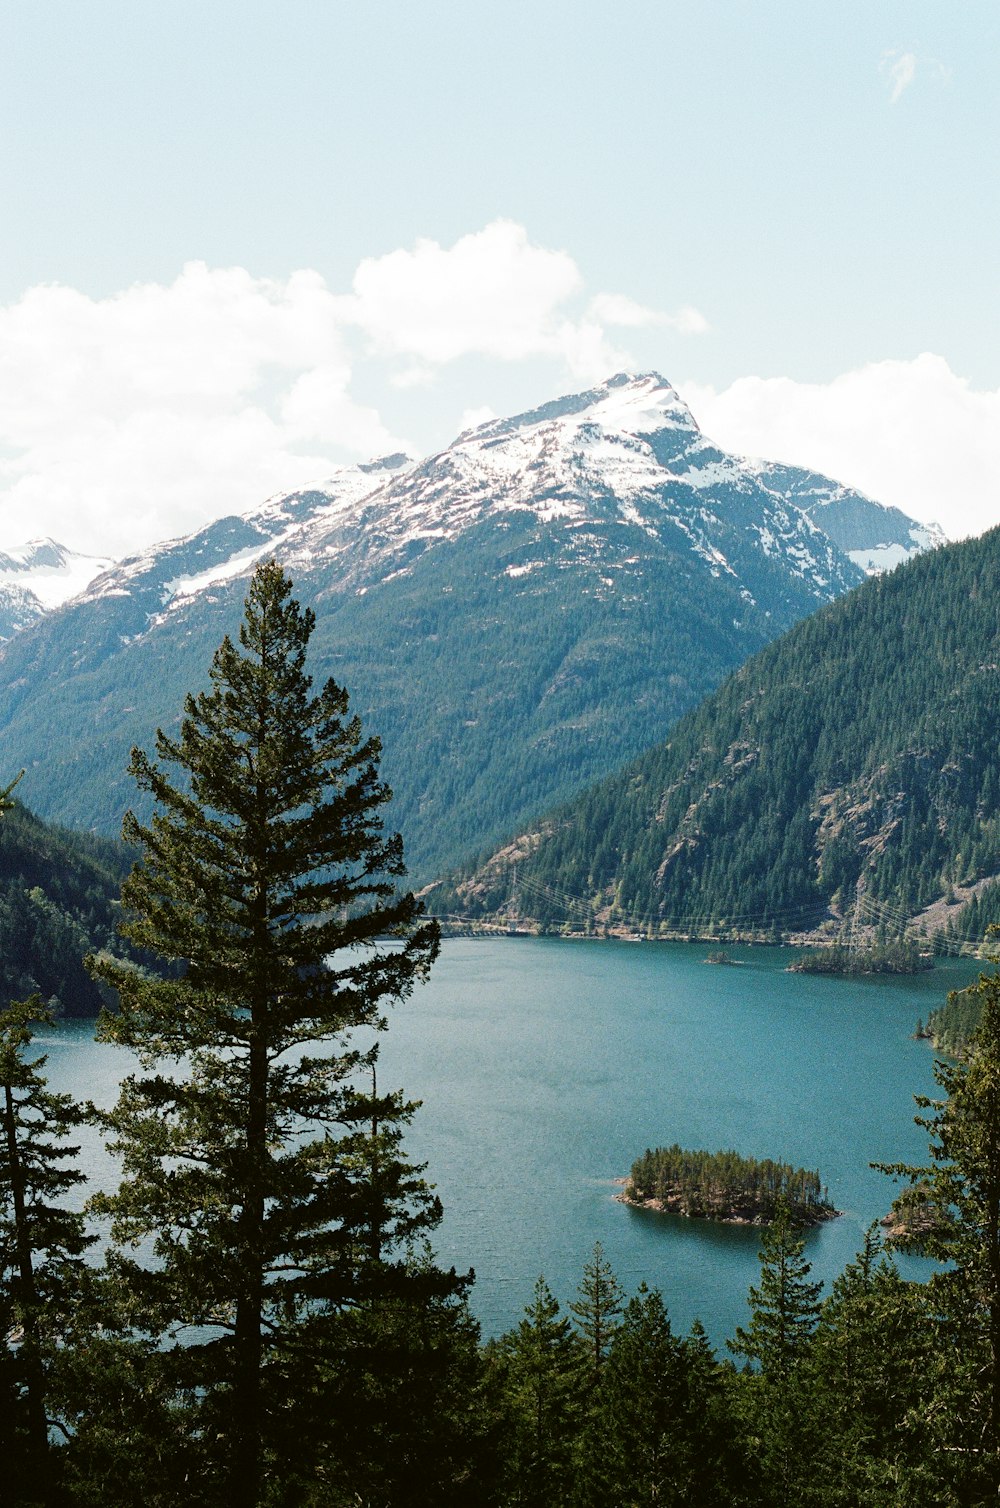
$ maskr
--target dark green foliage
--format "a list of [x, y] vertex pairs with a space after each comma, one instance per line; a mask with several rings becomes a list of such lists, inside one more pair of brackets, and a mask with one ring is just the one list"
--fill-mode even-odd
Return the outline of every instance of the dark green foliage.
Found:
[[680, 1508], [696, 1503], [708, 1508], [733, 1501], [733, 1488], [750, 1474], [735, 1434], [722, 1377], [699, 1326], [688, 1341], [674, 1337], [661, 1294], [643, 1287], [625, 1308], [602, 1373], [584, 1443], [581, 1474], [582, 1502], [595, 1508], [637, 1508], [641, 1505], [675, 1505]]
[[292, 1351], [288, 1385], [290, 1437], [277, 1448], [286, 1465], [268, 1500], [296, 1508], [328, 1508], [366, 1503], [408, 1508], [483, 1508], [493, 1500], [498, 1469], [491, 1401], [486, 1392], [478, 1328], [465, 1307], [446, 1293], [431, 1298], [415, 1283], [413, 1291], [327, 1317], [323, 1346], [327, 1360], [312, 1394], [303, 1398]]
[[[817, 922], [832, 907], [842, 913], [854, 907], [864, 925], [895, 924], [958, 886], [1000, 873], [1000, 746], [994, 725], [1000, 658], [1000, 530], [929, 553], [863, 585], [800, 624], [744, 665], [656, 748], [540, 824], [537, 843], [523, 843], [516, 867], [520, 915], [585, 930], [613, 923], [652, 935], [712, 935], [713, 930], [764, 936]], [[442, 890], [434, 905], [475, 916], [503, 910], [510, 904], [514, 872], [500, 857]]]
[[47, 1057], [30, 1055], [34, 1025], [51, 1019], [39, 997], [0, 1011], [0, 1440], [3, 1444], [5, 1488], [23, 1503], [48, 1503], [55, 1490], [56, 1463], [49, 1442], [50, 1422], [56, 1420], [53, 1372], [58, 1363], [60, 1343], [71, 1332], [83, 1300], [85, 1271], [83, 1255], [92, 1239], [86, 1235], [82, 1216], [66, 1208], [65, 1195], [85, 1178], [71, 1163], [79, 1148], [65, 1145], [65, 1138], [79, 1125], [83, 1115], [66, 1095], [49, 1092], [42, 1072]]
[[85, 953], [120, 946], [115, 940], [119, 915], [118, 894], [131, 859], [121, 844], [89, 834], [73, 833], [45, 824], [14, 801], [0, 824], [0, 999], [21, 998], [37, 992], [60, 1014], [71, 1016], [97, 1016], [103, 996], [82, 965]]
[[1000, 1487], [1000, 973], [982, 974], [976, 988], [982, 1010], [969, 1062], [937, 1062], [934, 1075], [943, 1093], [943, 1099], [915, 1098], [925, 1113], [916, 1120], [930, 1132], [931, 1163], [926, 1166], [888, 1165], [883, 1170], [927, 1188], [937, 1216], [918, 1231], [905, 1233], [899, 1244], [916, 1248], [948, 1265], [932, 1274], [927, 1288], [940, 1320], [940, 1347], [957, 1361], [951, 1373], [952, 1396], [948, 1410], [936, 1423], [941, 1447], [966, 1467], [965, 1480], [992, 1499]]
[[[346, 1314], [387, 1323], [394, 1304], [456, 1303], [464, 1281], [415, 1259], [408, 1248], [440, 1219], [440, 1205], [400, 1151], [401, 1132], [414, 1107], [374, 1083], [377, 1047], [355, 1048], [351, 1032], [382, 1027], [385, 1005], [405, 998], [438, 952], [437, 928], [419, 924], [420, 905], [396, 887], [403, 870], [401, 841], [382, 832], [381, 810], [391, 795], [376, 773], [379, 748], [347, 714], [347, 694], [331, 680], [315, 693], [305, 667], [314, 618], [293, 600], [284, 573], [273, 563], [259, 567], [251, 584], [238, 648], [226, 638], [212, 660], [210, 692], [187, 698], [178, 738], [157, 735], [157, 762], [134, 750], [131, 771], [155, 804], [148, 827], [129, 814], [124, 831], [143, 856], [122, 888], [132, 943], [184, 968], [177, 977], [155, 977], [103, 956], [93, 970], [118, 992], [119, 1009], [101, 1017], [104, 1038], [138, 1051], [147, 1074], [126, 1077], [109, 1123], [123, 1167], [118, 1193], [95, 1202], [111, 1218], [112, 1262], [122, 1306], [137, 1334], [184, 1341], [172, 1354], [177, 1393], [188, 1401], [188, 1438], [226, 1441], [216, 1459], [229, 1505], [252, 1507], [278, 1489], [302, 1449], [300, 1419], [311, 1419], [340, 1346], [338, 1326]], [[152, 1265], [135, 1260], [128, 1248], [149, 1241]]]
[[762, 1241], [760, 1286], [749, 1288], [750, 1325], [738, 1328], [728, 1348], [751, 1364], [740, 1380], [739, 1407], [747, 1433], [757, 1441], [757, 1454], [766, 1486], [764, 1501], [800, 1505], [815, 1501], [812, 1491], [815, 1449], [820, 1430], [806, 1368], [819, 1315], [821, 1284], [810, 1280], [810, 1265], [804, 1257], [804, 1239], [796, 1234], [787, 1205], [780, 1200], [773, 1223], [766, 1230]]
[[942, 1392], [947, 1355], [923, 1285], [902, 1279], [892, 1262], [881, 1255], [878, 1234], [872, 1228], [858, 1257], [835, 1282], [821, 1313], [808, 1365], [809, 1385], [822, 1426], [813, 1444], [814, 1488], [821, 1488], [816, 1499], [832, 1508], [879, 1508], [896, 1501], [900, 1484], [907, 1483], [905, 1501], [936, 1501], [943, 1473], [936, 1455], [933, 1422], [935, 1399]]
[[1000, 926], [1000, 882], [992, 882], [983, 886], [979, 893], [958, 909], [953, 920], [949, 920], [945, 936], [963, 940], [970, 939], [978, 941], [994, 926]]
[[749, 1297], [751, 1320], [748, 1329], [738, 1328], [734, 1340], [728, 1343], [732, 1352], [758, 1365], [765, 1378], [782, 1378], [793, 1370], [806, 1351], [820, 1311], [819, 1298], [822, 1284], [809, 1281], [811, 1266], [804, 1258], [804, 1239], [796, 1234], [787, 1202], [779, 1200], [773, 1222], [765, 1229], [761, 1251], [761, 1278], [759, 1287], [751, 1287]]
[[498, 1391], [505, 1422], [507, 1472], [503, 1490], [503, 1502], [521, 1508], [557, 1508], [572, 1501], [575, 1487], [580, 1436], [585, 1416], [589, 1356], [587, 1346], [573, 1329], [541, 1276], [520, 1325], [486, 1349], [493, 1387]]
[[807, 952], [788, 967], [794, 972], [853, 976], [877, 974], [910, 974], [930, 969], [933, 965], [933, 959], [922, 951], [914, 940], [897, 939], [886, 941], [877, 941], [871, 945], [857, 948], [838, 945]]
[[793, 1220], [809, 1224], [835, 1213], [818, 1173], [765, 1159], [747, 1158], [731, 1150], [715, 1152], [685, 1150], [676, 1144], [667, 1148], [648, 1149], [633, 1163], [625, 1196], [638, 1202], [655, 1199], [670, 1211], [693, 1217], [756, 1221], [773, 1219], [783, 1200]]
[[966, 1057], [972, 1049], [975, 1036], [980, 1024], [982, 1012], [981, 990], [974, 986], [966, 989], [949, 992], [946, 1004], [931, 1012], [922, 1034], [929, 1037], [937, 1049], [953, 1057]]
[[624, 1293], [604, 1255], [602, 1245], [598, 1240], [595, 1244], [591, 1260], [585, 1265], [582, 1279], [576, 1299], [570, 1304], [570, 1311], [588, 1348], [592, 1383], [597, 1382], [622, 1312]]

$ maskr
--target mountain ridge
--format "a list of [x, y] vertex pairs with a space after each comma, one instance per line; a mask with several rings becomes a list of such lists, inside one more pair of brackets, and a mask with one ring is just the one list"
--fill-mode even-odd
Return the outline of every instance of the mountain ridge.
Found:
[[986, 924], [1000, 918], [1000, 762], [993, 725], [1000, 671], [1000, 528], [917, 558], [890, 574], [877, 577], [795, 626], [740, 667], [658, 746], [545, 817], [487, 860], [436, 889], [434, 907], [475, 918], [511, 916], [543, 926], [638, 931], [648, 936], [813, 930], [816, 926], [913, 931], [923, 925], [954, 942], [980, 943]]
[[[185, 692], [199, 688], [220, 638], [237, 627], [245, 582], [257, 559], [276, 554], [317, 616], [316, 671], [345, 683], [368, 727], [384, 738], [386, 775], [418, 878], [440, 871], [658, 740], [669, 725], [735, 665], [796, 620], [864, 580], [864, 573], [792, 497], [816, 506], [848, 498], [874, 530], [898, 528], [892, 512], [814, 473], [784, 467], [763, 484], [759, 464], [728, 456], [705, 438], [672, 386], [656, 374], [620, 375], [599, 387], [467, 432], [442, 452], [420, 461], [400, 455], [340, 470], [324, 487], [285, 494], [109, 568], [75, 599], [0, 647], [0, 732], [19, 762], [34, 768], [38, 810], [61, 821], [114, 831], [133, 795], [123, 774], [130, 744], [150, 745], [156, 725], [175, 723]], [[896, 545], [912, 549], [909, 519]]]

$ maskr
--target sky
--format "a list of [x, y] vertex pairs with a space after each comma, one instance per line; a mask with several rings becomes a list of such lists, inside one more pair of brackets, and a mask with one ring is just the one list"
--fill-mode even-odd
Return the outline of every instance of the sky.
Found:
[[1000, 21], [996, 0], [803, 3], [799, 0], [511, 0], [482, 8], [461, 0], [238, 0], [0, 0], [0, 551], [45, 534], [88, 554], [121, 556], [327, 475], [337, 466], [402, 448], [421, 455], [444, 447], [467, 425], [588, 386], [618, 370], [659, 370], [684, 395], [705, 433], [732, 450], [815, 467], [962, 538], [1000, 522], [1000, 114], [995, 107]]

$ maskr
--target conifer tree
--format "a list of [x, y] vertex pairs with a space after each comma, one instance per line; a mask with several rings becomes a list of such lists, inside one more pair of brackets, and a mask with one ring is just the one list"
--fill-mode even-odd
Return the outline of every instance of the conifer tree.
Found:
[[623, 1307], [624, 1291], [618, 1282], [610, 1265], [605, 1259], [601, 1242], [597, 1241], [594, 1246], [592, 1258], [585, 1266], [577, 1298], [568, 1306], [589, 1349], [592, 1382], [597, 1382]]
[[585, 1355], [583, 1345], [541, 1275], [517, 1328], [503, 1336], [488, 1352], [510, 1421], [508, 1433], [509, 1502], [528, 1508], [555, 1508], [570, 1501], [573, 1489], [575, 1462], [583, 1416], [582, 1366]]
[[808, 1281], [811, 1265], [804, 1259], [804, 1239], [795, 1233], [787, 1204], [783, 1200], [778, 1203], [776, 1218], [765, 1230], [762, 1240], [760, 1286], [749, 1288], [749, 1301], [752, 1313], [749, 1327], [737, 1329], [735, 1339], [727, 1344], [732, 1352], [758, 1364], [765, 1375], [778, 1378], [786, 1374], [803, 1355], [815, 1328], [820, 1309], [819, 1298], [822, 1284]]
[[[172, 967], [160, 978], [107, 957], [91, 960], [92, 972], [118, 990], [118, 1009], [102, 1017], [103, 1038], [138, 1052], [145, 1074], [126, 1077], [110, 1124], [124, 1175], [118, 1192], [98, 1205], [112, 1217], [115, 1258], [137, 1327], [178, 1337], [204, 1431], [229, 1442], [221, 1497], [235, 1508], [253, 1508], [262, 1498], [273, 1455], [298, 1449], [297, 1399], [312, 1412], [335, 1318], [424, 1282], [439, 1295], [457, 1292], [461, 1280], [407, 1260], [406, 1245], [436, 1223], [440, 1207], [398, 1150], [398, 1134], [415, 1106], [366, 1086], [378, 1049], [354, 1045], [352, 1031], [383, 1028], [385, 1005], [406, 998], [439, 949], [436, 925], [419, 923], [421, 905], [397, 886], [404, 872], [401, 839], [383, 833], [381, 811], [391, 794], [377, 776], [379, 746], [348, 713], [348, 694], [331, 680], [316, 692], [305, 665], [315, 615], [299, 607], [278, 564], [259, 566], [250, 585], [238, 646], [226, 638], [212, 659], [209, 691], [187, 698], [178, 737], [157, 732], [155, 760], [134, 749], [130, 772], [155, 805], [148, 825], [127, 814], [122, 834], [142, 855], [123, 889], [126, 937]], [[153, 1263], [143, 1267], [125, 1248], [151, 1241]]]
[[700, 1325], [685, 1340], [674, 1337], [662, 1294], [643, 1285], [625, 1307], [600, 1376], [582, 1452], [579, 1500], [589, 1508], [635, 1508], [641, 1504], [712, 1507], [733, 1502], [735, 1484], [748, 1476], [734, 1421], [728, 1410], [723, 1379]]
[[661, 1294], [642, 1286], [626, 1307], [602, 1375], [585, 1451], [585, 1478], [589, 1502], [621, 1508], [626, 1504], [671, 1503], [678, 1501], [677, 1425], [683, 1390], [682, 1348], [673, 1333]]
[[1000, 1491], [1000, 971], [982, 975], [971, 991], [981, 1006], [980, 1021], [971, 1038], [971, 1059], [966, 1062], [936, 1062], [934, 1073], [944, 1098], [915, 1097], [918, 1106], [929, 1113], [915, 1118], [930, 1133], [931, 1162], [928, 1166], [880, 1165], [883, 1171], [908, 1178], [931, 1216], [894, 1243], [930, 1256], [947, 1265], [929, 1278], [930, 1299], [942, 1321], [938, 1345], [954, 1357], [954, 1381], [965, 1394], [946, 1411], [953, 1426], [964, 1425], [965, 1437], [941, 1442], [943, 1460], [976, 1463], [977, 1490], [992, 1498]]
[[749, 1288], [750, 1326], [738, 1328], [728, 1348], [760, 1369], [741, 1374], [737, 1396], [747, 1434], [758, 1438], [757, 1458], [766, 1484], [766, 1501], [798, 1508], [814, 1501], [812, 1477], [816, 1443], [822, 1427], [815, 1414], [814, 1398], [805, 1369], [820, 1310], [819, 1297], [822, 1285], [809, 1279], [811, 1268], [804, 1256], [804, 1239], [796, 1233], [786, 1201], [780, 1199], [775, 1218], [762, 1237], [760, 1286]]
[[25, 773], [23, 770], [4, 789], [0, 790], [0, 817], [11, 808], [12, 803], [9, 799], [13, 790]]
[[937, 1341], [935, 1317], [923, 1284], [906, 1281], [882, 1251], [877, 1226], [870, 1227], [859, 1255], [834, 1282], [821, 1314], [808, 1364], [808, 1381], [822, 1425], [815, 1448], [816, 1473], [824, 1485], [823, 1502], [833, 1508], [876, 1508], [895, 1499], [892, 1491], [905, 1481], [911, 1501], [931, 1500], [943, 1480], [939, 1462], [935, 1460], [933, 1416], [940, 1406], [940, 1385], [948, 1358]]
[[82, 1122], [83, 1113], [68, 1095], [49, 1092], [43, 1074], [46, 1056], [29, 1057], [35, 1022], [52, 1020], [39, 996], [0, 1011], [0, 1328], [4, 1385], [0, 1436], [5, 1439], [4, 1470], [8, 1490], [21, 1493], [17, 1501], [47, 1503], [55, 1486], [49, 1441], [50, 1372], [57, 1342], [71, 1324], [71, 1310], [79, 1294], [84, 1252], [93, 1239], [86, 1234], [82, 1215], [64, 1207], [64, 1195], [84, 1180], [84, 1174], [71, 1163], [79, 1147], [64, 1145], [65, 1137]]

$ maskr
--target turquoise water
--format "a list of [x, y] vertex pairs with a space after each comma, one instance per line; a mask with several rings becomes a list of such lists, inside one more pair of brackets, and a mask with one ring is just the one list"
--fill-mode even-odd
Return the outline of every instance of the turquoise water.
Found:
[[[856, 1253], [866, 1227], [888, 1209], [894, 1186], [869, 1161], [926, 1160], [926, 1133], [913, 1124], [913, 1093], [933, 1093], [932, 1053], [911, 1035], [916, 1021], [977, 973], [975, 964], [950, 962], [916, 978], [851, 980], [786, 973], [788, 950], [729, 948], [737, 967], [706, 966], [704, 945], [506, 939], [448, 941], [429, 983], [393, 1012], [383, 1041], [380, 1085], [423, 1100], [406, 1141], [410, 1157], [426, 1163], [446, 1209], [434, 1246], [444, 1264], [477, 1271], [472, 1304], [488, 1334], [515, 1324], [540, 1272], [563, 1302], [571, 1297], [596, 1239], [629, 1292], [642, 1280], [663, 1290], [675, 1327], [684, 1331], [699, 1316], [717, 1345], [746, 1319], [745, 1291], [758, 1274], [759, 1230], [716, 1226], [630, 1210], [614, 1201], [615, 1183], [645, 1146], [671, 1143], [771, 1157], [819, 1170], [842, 1217], [808, 1234], [808, 1253], [816, 1276], [829, 1282]], [[93, 1043], [88, 1023], [69, 1023], [45, 1034], [51, 1085], [110, 1104], [126, 1055]], [[109, 1160], [91, 1144], [87, 1163], [94, 1181], [108, 1181]]]

